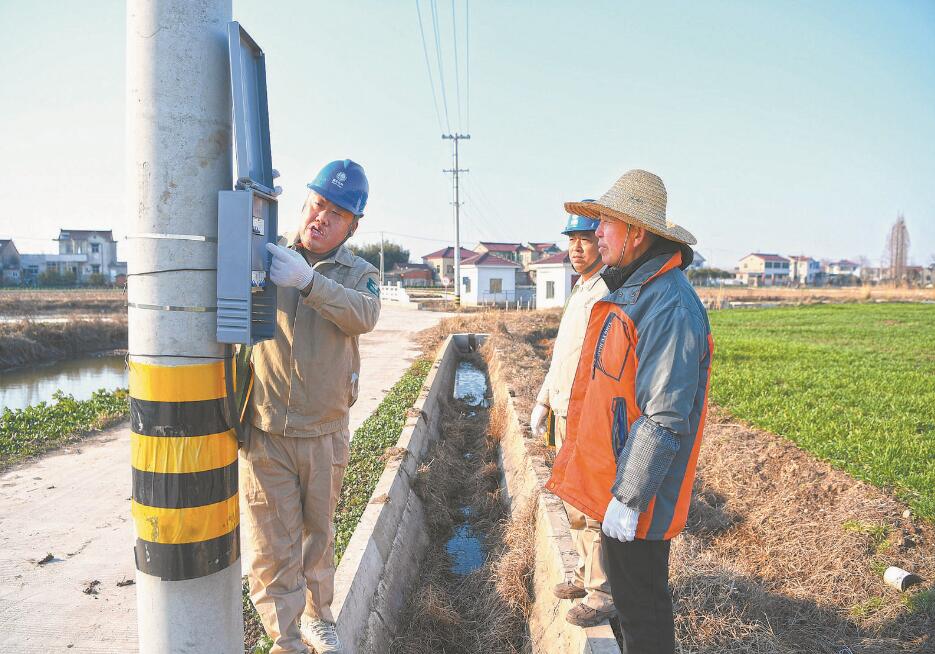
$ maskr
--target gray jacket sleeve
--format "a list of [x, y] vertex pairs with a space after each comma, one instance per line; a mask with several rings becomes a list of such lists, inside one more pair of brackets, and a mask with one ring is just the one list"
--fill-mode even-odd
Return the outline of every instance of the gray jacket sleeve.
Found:
[[701, 361], [707, 349], [706, 331], [698, 317], [684, 307], [664, 308], [641, 322], [636, 350], [638, 364], [635, 389], [636, 401], [643, 415], [631, 425], [626, 443], [618, 459], [616, 480], [611, 492], [625, 505], [644, 512], [661, 485], [684, 437], [689, 436], [691, 412], [694, 406], [701, 372]]
[[325, 318], [333, 323], [343, 332], [349, 336], [356, 336], [373, 331], [379, 317], [381, 305], [379, 297], [379, 280], [378, 273], [371, 271], [362, 276], [355, 288], [349, 288], [321, 274], [316, 274], [304, 302], [317, 311]]

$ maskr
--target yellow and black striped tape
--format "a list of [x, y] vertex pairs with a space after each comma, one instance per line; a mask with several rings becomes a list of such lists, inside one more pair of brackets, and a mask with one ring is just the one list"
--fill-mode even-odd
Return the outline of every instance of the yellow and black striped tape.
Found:
[[130, 412], [132, 439], [132, 513], [136, 527], [136, 563], [139, 571], [168, 580], [192, 579], [212, 574], [233, 564], [239, 556], [239, 514], [236, 434], [229, 426], [225, 411], [225, 390], [223, 363], [171, 367], [130, 362]]

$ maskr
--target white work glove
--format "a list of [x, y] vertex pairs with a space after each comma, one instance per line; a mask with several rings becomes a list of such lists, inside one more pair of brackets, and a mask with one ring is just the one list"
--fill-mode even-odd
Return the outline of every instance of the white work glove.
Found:
[[625, 542], [634, 540], [639, 516], [639, 512], [625, 505], [614, 496], [608, 505], [602, 524], [602, 532], [609, 537]]
[[302, 290], [312, 283], [315, 273], [300, 253], [294, 250], [268, 242], [266, 248], [273, 256], [270, 271], [270, 277], [274, 284], [281, 287], [294, 287]]
[[530, 424], [533, 435], [538, 437], [543, 435], [546, 429], [545, 421], [547, 417], [549, 407], [540, 403], [537, 403], [531, 413], [530, 420]]

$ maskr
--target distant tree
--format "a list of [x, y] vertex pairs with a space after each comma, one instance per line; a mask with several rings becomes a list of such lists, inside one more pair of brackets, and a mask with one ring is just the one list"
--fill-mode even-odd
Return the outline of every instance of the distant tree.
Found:
[[[383, 241], [384, 257], [384, 270], [389, 271], [398, 263], [408, 263], [410, 254], [408, 250], [403, 249], [401, 245], [387, 241]], [[378, 269], [380, 268], [380, 242], [368, 244], [348, 246], [352, 253], [364, 259], [373, 265]]]
[[897, 219], [891, 228], [887, 240], [883, 260], [883, 267], [888, 268], [888, 278], [899, 287], [905, 280], [910, 240], [903, 214], [898, 214]]
[[96, 287], [101, 287], [106, 286], [108, 282], [106, 278], [103, 274], [99, 273], [93, 273], [87, 277], [86, 285]]

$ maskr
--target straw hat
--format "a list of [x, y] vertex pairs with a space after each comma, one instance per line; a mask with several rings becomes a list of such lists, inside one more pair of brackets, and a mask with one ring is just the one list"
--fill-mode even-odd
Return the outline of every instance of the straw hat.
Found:
[[634, 169], [625, 173], [616, 182], [601, 198], [594, 202], [567, 202], [564, 206], [569, 213], [594, 218], [611, 218], [644, 228], [651, 232], [669, 240], [688, 245], [695, 245], [697, 240], [689, 231], [666, 219], [667, 192], [660, 177], [644, 170]]

